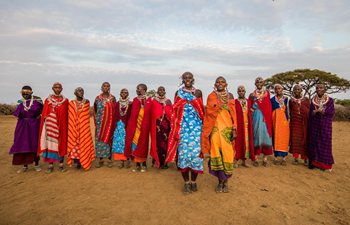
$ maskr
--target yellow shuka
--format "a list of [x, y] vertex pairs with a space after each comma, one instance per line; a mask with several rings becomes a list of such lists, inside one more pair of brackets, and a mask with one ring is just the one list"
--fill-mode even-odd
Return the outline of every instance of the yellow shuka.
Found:
[[229, 99], [228, 104], [222, 104], [217, 98], [216, 94], [213, 91], [208, 97], [206, 109], [206, 114], [203, 123], [203, 130], [201, 139], [202, 143], [202, 154], [210, 153], [210, 158], [211, 170], [218, 171], [224, 171], [224, 173], [228, 175], [232, 174], [233, 169], [235, 152], [233, 139], [232, 141], [233, 128], [236, 127], [234, 123], [236, 121], [236, 117], [235, 104], [234, 99]]
[[[132, 143], [132, 149], [134, 150], [136, 147], [138, 143], [139, 138], [141, 131], [141, 127], [144, 114], [144, 108], [143, 105], [140, 109], [137, 120], [137, 124], [135, 132]], [[136, 162], [144, 162], [145, 160], [135, 157], [134, 160]]]

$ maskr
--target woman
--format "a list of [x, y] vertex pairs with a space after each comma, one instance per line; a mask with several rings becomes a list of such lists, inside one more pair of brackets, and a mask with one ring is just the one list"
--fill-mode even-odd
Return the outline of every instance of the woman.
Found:
[[170, 120], [172, 105], [171, 101], [165, 96], [166, 92], [164, 87], [160, 86], [157, 90], [157, 94], [155, 98], [154, 98], [152, 102], [151, 135], [151, 149], [150, 154], [153, 159], [153, 164], [155, 163], [158, 168], [166, 169], [168, 168], [165, 160], [167, 152], [168, 142], [168, 138], [170, 130]]
[[290, 118], [290, 153], [293, 154], [294, 159], [293, 164], [297, 165], [299, 162], [299, 155], [302, 160], [304, 160], [304, 165], [308, 165], [307, 157], [308, 131], [308, 122], [309, 116], [310, 102], [308, 98], [302, 95], [302, 89], [301, 85], [297, 84], [293, 88], [291, 99], [289, 102]]
[[37, 96], [33, 96], [33, 92], [31, 86], [23, 86], [21, 92], [23, 99], [18, 100], [16, 109], [13, 115], [18, 118], [16, 127], [14, 135], [14, 141], [13, 145], [10, 150], [9, 154], [13, 154], [13, 158], [12, 165], [24, 165], [21, 169], [16, 172], [20, 173], [28, 171], [28, 165], [36, 162], [34, 167], [37, 172], [41, 171], [39, 164], [39, 158], [36, 153], [38, 146], [38, 140], [40, 124], [40, 116], [43, 108], [43, 104], [41, 99]]
[[[289, 146], [289, 134], [290, 132], [289, 121], [288, 98], [283, 95], [283, 86], [277, 83], [274, 88], [275, 92], [275, 96], [271, 98], [272, 109], [273, 135], [274, 158], [274, 164], [277, 165], [279, 164], [285, 166], [287, 165], [286, 158], [288, 154]], [[281, 161], [277, 158], [282, 158]]]
[[253, 134], [254, 141], [255, 157], [253, 165], [258, 167], [259, 165], [257, 158], [258, 155], [262, 154], [264, 155], [263, 160], [263, 166], [267, 167], [267, 156], [272, 155], [272, 110], [270, 98], [270, 94], [264, 87], [264, 82], [263, 78], [259, 77], [255, 81], [256, 88], [253, 93], [249, 96], [249, 99], [251, 107], [250, 109], [252, 112]]
[[215, 90], [208, 95], [204, 120], [203, 121], [203, 130], [201, 139], [202, 145], [202, 152], [205, 156], [210, 158], [208, 164], [210, 173], [218, 178], [218, 184], [216, 188], [217, 193], [223, 192], [225, 193], [229, 192], [228, 184], [228, 180], [232, 175], [234, 164], [234, 158], [235, 154], [234, 141], [236, 137], [236, 118], [235, 101], [233, 95], [227, 91], [227, 84], [225, 78], [219, 76], [215, 82]]
[[110, 92], [110, 85], [108, 82], [104, 82], [101, 87], [102, 93], [96, 97], [94, 104], [94, 110], [95, 132], [95, 152], [96, 158], [100, 158], [97, 164], [96, 163], [96, 168], [103, 166], [104, 162], [103, 158], [108, 158], [108, 167], [112, 167], [111, 154], [111, 143], [113, 136], [114, 127], [115, 123], [114, 124], [115, 107], [116, 101], [114, 96]]
[[329, 172], [332, 170], [332, 166], [334, 162], [332, 151], [332, 121], [335, 112], [334, 107], [334, 103], [333, 99], [326, 94], [326, 89], [325, 84], [321, 83], [316, 85], [316, 95], [312, 98], [309, 115], [309, 133], [310, 131], [309, 140], [309, 152], [310, 168], [316, 167], [322, 170]]
[[116, 104], [115, 115], [116, 124], [116, 128], [114, 132], [112, 149], [113, 155], [114, 160], [119, 161], [120, 161], [119, 168], [130, 168], [130, 162], [126, 156], [124, 154], [125, 146], [126, 130], [126, 126], [128, 122], [130, 116], [131, 108], [131, 103], [129, 99], [129, 94], [128, 90], [124, 88], [120, 92], [120, 96], [119, 100]]
[[[183, 86], [176, 92], [171, 119], [171, 128], [168, 145], [168, 152], [166, 162], [174, 162], [178, 155], [178, 167], [181, 171], [182, 176], [184, 180], [184, 192], [185, 194], [197, 191], [197, 187], [196, 180], [199, 173], [203, 173], [203, 161], [200, 157], [201, 149], [200, 139], [202, 130], [202, 122], [204, 114], [204, 110], [201, 91], [193, 86], [194, 82], [193, 74], [189, 72], [185, 72], [181, 77]], [[190, 172], [191, 174], [191, 182], [190, 179]]]

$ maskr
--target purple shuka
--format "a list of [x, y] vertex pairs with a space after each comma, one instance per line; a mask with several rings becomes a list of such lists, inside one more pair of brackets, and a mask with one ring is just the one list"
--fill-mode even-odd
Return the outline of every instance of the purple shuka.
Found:
[[[16, 165], [24, 164], [28, 164], [32, 163], [37, 152], [38, 144], [38, 136], [40, 124], [40, 117], [42, 110], [43, 106], [40, 98], [35, 98], [33, 101], [32, 106], [29, 108], [31, 100], [19, 100], [15, 111], [13, 115], [17, 117], [18, 119], [14, 135], [14, 143], [9, 152], [9, 154], [14, 154], [13, 164]], [[23, 101], [26, 106], [24, 108]]]
[[[310, 161], [318, 167], [328, 167], [335, 163], [334, 162], [332, 152], [332, 121], [335, 112], [334, 107], [334, 103], [333, 99], [329, 97], [328, 102], [324, 105], [325, 111], [324, 115], [318, 112], [313, 115], [313, 111], [319, 107], [312, 102], [311, 103], [309, 117], [309, 147], [308, 152]], [[323, 169], [328, 169], [326, 168], [320, 168]]]

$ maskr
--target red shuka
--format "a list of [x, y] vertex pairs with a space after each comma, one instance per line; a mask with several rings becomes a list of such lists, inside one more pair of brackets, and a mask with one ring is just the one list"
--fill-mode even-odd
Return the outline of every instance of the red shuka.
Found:
[[131, 114], [127, 125], [126, 132], [125, 150], [124, 155], [129, 158], [132, 156], [135, 157], [146, 160], [147, 159], [149, 142], [149, 135], [151, 124], [151, 103], [152, 99], [150, 98], [146, 99], [144, 105], [144, 113], [141, 125], [140, 134], [138, 141], [137, 147], [133, 152], [132, 147], [132, 143], [134, 135], [136, 130], [137, 124], [137, 119], [142, 105], [140, 100], [136, 96], [133, 100], [131, 108]]
[[[237, 124], [237, 136], [235, 142], [235, 151], [236, 149], [235, 159], [237, 160], [241, 159], [245, 159], [246, 145], [245, 128], [243, 110], [239, 100], [237, 99], [234, 101], [236, 102], [235, 106], [236, 110]], [[253, 136], [252, 115], [250, 108], [251, 108], [251, 102], [247, 100], [248, 122], [249, 145], [249, 151], [251, 160], [255, 159], [254, 148]]]
[[[156, 161], [157, 168], [161, 167], [160, 166], [160, 164], [157, 152], [157, 140], [156, 135], [157, 137], [156, 128], [156, 121], [163, 116], [163, 107], [156, 99], [152, 100], [152, 104], [151, 111], [152, 109], [151, 122], [151, 147], [150, 154], [152, 158]], [[170, 122], [172, 107], [170, 101], [167, 101], [170, 103], [164, 106], [165, 108], [164, 113], [166, 114], [164, 115]]]
[[[68, 107], [69, 103], [68, 99], [65, 99], [65, 100], [61, 105], [56, 107], [57, 121], [59, 132], [58, 142], [59, 156], [62, 157], [66, 155], [67, 153], [68, 130]], [[38, 149], [37, 154], [39, 155], [41, 152], [41, 146], [40, 139], [45, 119], [54, 109], [54, 107], [49, 103], [48, 98], [46, 98], [44, 104], [41, 118], [38, 145]]]
[[178, 96], [176, 96], [174, 101], [173, 108], [171, 115], [171, 130], [169, 136], [168, 149], [167, 153], [166, 162], [174, 162], [176, 158], [177, 152], [178, 147], [180, 139], [180, 133], [181, 125], [183, 117], [184, 106], [188, 103], [192, 105], [197, 112], [201, 120], [203, 120], [204, 116], [204, 109], [203, 102], [202, 98], [196, 98], [190, 102], [187, 100], [185, 100]]

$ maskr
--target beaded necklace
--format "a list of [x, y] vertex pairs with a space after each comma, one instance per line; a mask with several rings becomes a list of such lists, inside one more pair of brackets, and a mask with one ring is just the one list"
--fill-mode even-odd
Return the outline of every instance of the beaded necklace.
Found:
[[260, 90], [256, 89], [253, 91], [253, 95], [255, 96], [257, 100], [261, 102], [263, 97], [265, 97], [266, 93], [265, 89], [263, 88]]
[[284, 100], [285, 100], [285, 96], [282, 95], [282, 97], [278, 97], [276, 94], [275, 98], [278, 103], [280, 108], [281, 108], [285, 105]]
[[73, 101], [77, 112], [83, 111], [82, 110], [85, 104], [86, 100], [84, 97], [81, 101], [79, 101], [76, 99]]
[[302, 113], [301, 112], [301, 102], [303, 101], [304, 97], [304, 96], [299, 97], [301, 98], [295, 98], [292, 94], [291, 98], [292, 102], [296, 102], [298, 106], [298, 114]]
[[243, 98], [238, 98], [239, 101], [241, 106], [244, 111], [247, 110], [248, 103], [247, 105], [247, 99]]
[[214, 92], [215, 92], [218, 97], [219, 95], [219, 99], [225, 104], [227, 104], [229, 96], [227, 89], [226, 91], [219, 92], [215, 90]]
[[[127, 99], [122, 99], [120, 96], [119, 101], [119, 113], [121, 117], [125, 116], [127, 112], [129, 105], [129, 97], [125, 98]], [[125, 109], [123, 113], [122, 108], [126, 108]]]
[[113, 95], [109, 94], [107, 97], [103, 97], [103, 93], [101, 93], [98, 97], [98, 98], [103, 104], [104, 106], [107, 102], [111, 102], [113, 98]]
[[187, 89], [184, 87], [181, 89], [185, 92], [187, 92], [193, 94], [195, 93], [196, 89], [195, 87], [191, 87], [191, 89]]
[[25, 111], [29, 111], [31, 108], [33, 104], [34, 100], [34, 96], [32, 94], [30, 101], [29, 106], [26, 106], [26, 102], [27, 100], [23, 98], [22, 101], [22, 105], [23, 103], [24, 109]]
[[[61, 94], [57, 96], [58, 95], [51, 94], [48, 96], [48, 100], [49, 104], [50, 104], [55, 108], [63, 104], [63, 103], [66, 99], [65, 96], [61, 95]], [[60, 98], [62, 98], [62, 100], [60, 101], [58, 100]], [[58, 99], [56, 99], [56, 98], [55, 97], [59, 98]]]
[[327, 104], [329, 100], [329, 96], [326, 94], [325, 93], [322, 97], [318, 97], [317, 93], [312, 100], [312, 102], [317, 108], [322, 109], [325, 107], [323, 106]]

